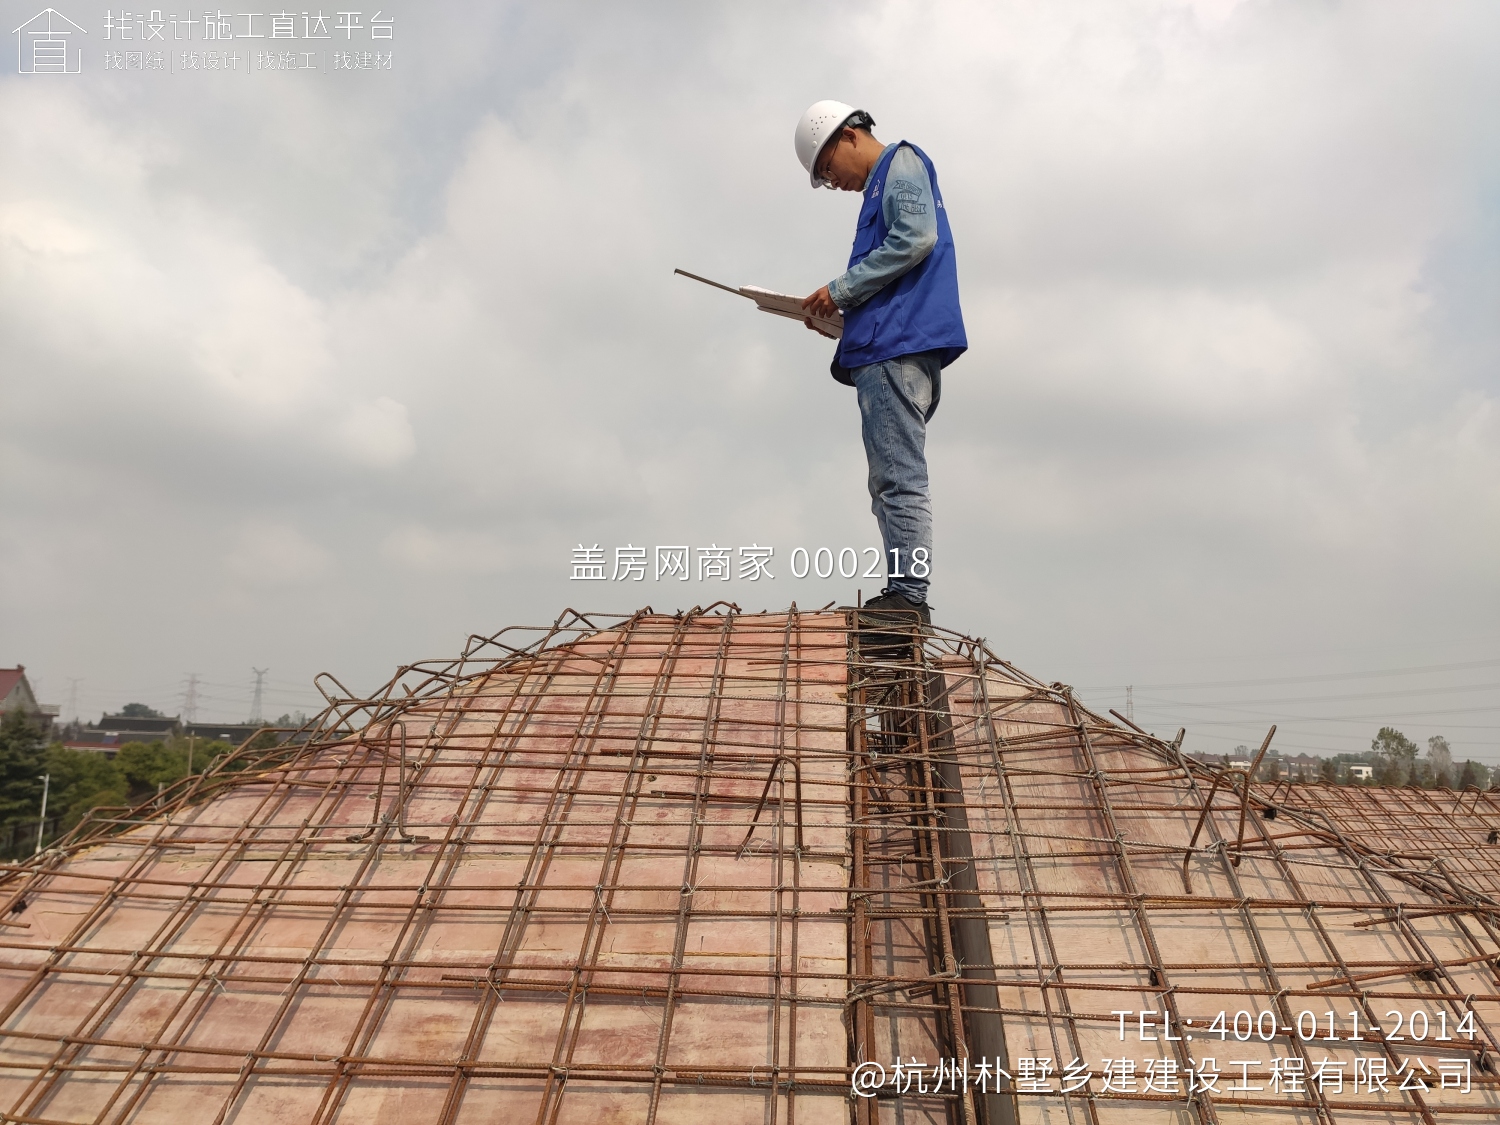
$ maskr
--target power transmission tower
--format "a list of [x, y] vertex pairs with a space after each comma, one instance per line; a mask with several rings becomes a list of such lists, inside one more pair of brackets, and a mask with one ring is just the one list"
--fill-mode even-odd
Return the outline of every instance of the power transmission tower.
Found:
[[183, 712], [186, 722], [191, 724], [196, 722], [198, 697], [197, 693], [198, 679], [198, 673], [188, 673], [188, 684], [184, 696]]
[[1133, 693], [1133, 686], [1127, 686], [1126, 697], [1125, 713], [1127, 720], [1134, 722]]
[[249, 719], [251, 723], [263, 723], [262, 706], [263, 682], [265, 676], [269, 669], [260, 669], [252, 667], [252, 671], [255, 675], [255, 683], [251, 713]]
[[78, 688], [82, 678], [69, 678], [68, 717], [68, 722], [77, 722], [81, 719], [78, 710]]

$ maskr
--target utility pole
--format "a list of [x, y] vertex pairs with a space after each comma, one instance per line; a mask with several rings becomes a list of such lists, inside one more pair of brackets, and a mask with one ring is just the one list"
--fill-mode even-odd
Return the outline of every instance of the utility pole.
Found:
[[1127, 686], [1126, 695], [1125, 714], [1128, 721], [1134, 722], [1133, 693], [1133, 686]]
[[262, 705], [263, 682], [265, 676], [269, 669], [260, 669], [252, 667], [252, 671], [255, 675], [255, 685], [251, 713], [249, 717], [250, 722], [258, 724], [263, 722]]
[[80, 717], [78, 710], [78, 687], [81, 682], [81, 678], [69, 678], [68, 717], [68, 722], [78, 722]]
[[188, 685], [185, 692], [183, 711], [186, 721], [190, 724], [196, 723], [197, 713], [197, 695], [198, 673], [188, 673]]
[[34, 855], [39, 855], [41, 851], [45, 827], [46, 815], [50, 783], [50, 774], [44, 774], [44, 787], [41, 804], [41, 811], [36, 845]]

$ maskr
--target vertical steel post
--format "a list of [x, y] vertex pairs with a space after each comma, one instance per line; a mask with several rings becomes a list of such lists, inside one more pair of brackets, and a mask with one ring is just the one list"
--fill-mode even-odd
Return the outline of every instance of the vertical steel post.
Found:
[[48, 800], [50, 783], [50, 774], [44, 774], [44, 788], [42, 797], [37, 839], [34, 855], [39, 855], [42, 849], [42, 845], [45, 828], [46, 812]]
[[[977, 874], [949, 708], [946, 681], [940, 670], [927, 672], [925, 696], [930, 751], [939, 783], [938, 800], [947, 823], [942, 834], [943, 858], [949, 861], [950, 915], [954, 948], [960, 962], [967, 1040], [972, 1051], [1008, 1073], [1011, 1069], [998, 995], [987, 915], [978, 893]], [[982, 1106], [986, 1125], [1016, 1125], [1017, 1109], [1013, 1088], [997, 1074], [995, 1091], [976, 1099]]]

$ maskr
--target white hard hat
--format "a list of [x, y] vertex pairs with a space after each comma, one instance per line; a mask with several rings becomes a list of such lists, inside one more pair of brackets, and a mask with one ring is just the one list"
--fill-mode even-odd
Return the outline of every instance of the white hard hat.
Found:
[[835, 136], [848, 118], [859, 112], [855, 107], [836, 100], [822, 100], [811, 105], [802, 115], [795, 132], [795, 148], [799, 160], [807, 171], [813, 189], [824, 185], [815, 172], [818, 158], [826, 144]]

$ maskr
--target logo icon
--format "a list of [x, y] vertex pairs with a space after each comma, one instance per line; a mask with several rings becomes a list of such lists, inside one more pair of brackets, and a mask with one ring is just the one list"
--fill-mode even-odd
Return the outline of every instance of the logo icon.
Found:
[[[18, 72], [24, 74], [76, 74], [81, 72], [81, 46], [75, 50], [73, 67], [69, 67], [67, 62], [69, 37], [75, 31], [88, 34], [84, 29], [54, 9], [49, 7], [13, 31], [17, 38]], [[28, 42], [30, 46], [29, 51], [25, 49]]]

